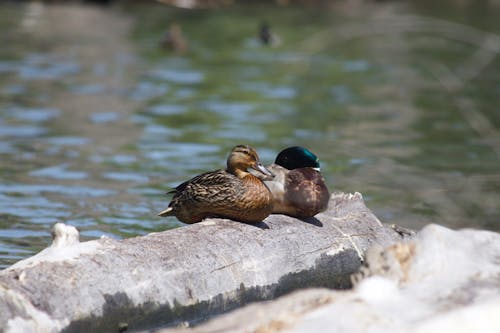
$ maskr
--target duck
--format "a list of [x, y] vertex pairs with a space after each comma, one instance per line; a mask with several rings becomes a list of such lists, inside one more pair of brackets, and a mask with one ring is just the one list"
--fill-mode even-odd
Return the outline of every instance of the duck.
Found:
[[278, 36], [272, 32], [270, 25], [266, 22], [262, 22], [259, 27], [258, 32], [258, 38], [261, 43], [262, 44], [268, 46], [277, 46], [280, 44], [280, 40]]
[[255, 149], [247, 145], [236, 145], [231, 151], [227, 159], [226, 168], [200, 174], [178, 186], [170, 192], [173, 196], [167, 208], [157, 215], [162, 216], [174, 216], [182, 222], [189, 224], [196, 223], [210, 217], [225, 218], [247, 223], [259, 223], [271, 214], [273, 205], [272, 194], [263, 181], [247, 170], [251, 168], [264, 177], [269, 177], [273, 175], [261, 163]]
[[266, 167], [274, 176], [263, 178], [265, 184], [270, 190], [273, 196], [273, 214], [283, 214], [294, 217], [304, 219], [312, 217], [328, 208], [328, 204], [330, 197], [330, 193], [322, 176], [318, 157], [307, 148], [299, 146], [293, 146], [282, 150], [277, 156], [273, 164]]
[[175, 53], [182, 54], [188, 50], [188, 43], [183, 34], [182, 29], [180, 25], [176, 23], [172, 23], [160, 41], [160, 45], [165, 48], [175, 52]]

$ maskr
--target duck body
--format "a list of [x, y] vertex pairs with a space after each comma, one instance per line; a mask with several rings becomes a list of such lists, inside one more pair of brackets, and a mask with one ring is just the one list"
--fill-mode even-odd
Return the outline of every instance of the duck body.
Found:
[[160, 45], [167, 49], [171, 50], [177, 53], [183, 53], [188, 50], [188, 44], [184, 36], [180, 25], [175, 23], [170, 25], [168, 30], [162, 38], [160, 42]]
[[260, 40], [261, 44], [268, 46], [278, 46], [280, 43], [280, 39], [277, 35], [272, 32], [270, 25], [266, 22], [262, 22], [260, 26], [259, 25], [258, 36], [259, 41]]
[[274, 163], [267, 167], [270, 172], [274, 174], [274, 178], [264, 181], [270, 190], [273, 196], [273, 213], [279, 214], [283, 214], [299, 218], [309, 218], [327, 209], [330, 197], [330, 193], [321, 174], [319, 167], [319, 161], [315, 155], [304, 147], [290, 147], [279, 153]]
[[181, 221], [188, 224], [199, 222], [208, 217], [215, 217], [226, 218], [249, 223], [258, 223], [271, 214], [273, 205], [271, 193], [263, 181], [248, 172], [246, 168], [251, 168], [267, 176], [271, 173], [260, 164], [257, 154], [253, 148], [246, 146], [240, 145], [235, 147], [228, 158], [227, 169], [208, 172], [199, 175], [181, 184], [171, 191], [174, 195], [167, 209], [161, 212], [159, 216], [175, 216]]

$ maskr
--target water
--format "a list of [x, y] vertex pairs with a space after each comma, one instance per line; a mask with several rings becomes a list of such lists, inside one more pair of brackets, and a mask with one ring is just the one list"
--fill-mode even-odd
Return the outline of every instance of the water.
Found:
[[[264, 162], [270, 163], [279, 150], [290, 145], [306, 145], [320, 157], [324, 174], [331, 191], [362, 192], [367, 204], [382, 221], [418, 229], [429, 223], [438, 223], [454, 228], [468, 227], [500, 230], [500, 37], [499, 8], [461, 2], [440, 3], [437, 9], [431, 1], [414, 3], [346, 4], [323, 8], [267, 5], [236, 6], [214, 10], [180, 10], [153, 4], [103, 7], [76, 5], [0, 4], [0, 105], [0, 269], [33, 254], [50, 244], [50, 227], [59, 220], [78, 227], [84, 240], [104, 236], [120, 239], [181, 226], [174, 218], [159, 218], [155, 215], [169, 202], [163, 192], [198, 173], [223, 166], [229, 149], [238, 142], [256, 146]], [[188, 47], [175, 51], [159, 46], [159, 41], [174, 21], [182, 28]], [[281, 41], [276, 46], [262, 46], [256, 38], [257, 26], [266, 19]]]

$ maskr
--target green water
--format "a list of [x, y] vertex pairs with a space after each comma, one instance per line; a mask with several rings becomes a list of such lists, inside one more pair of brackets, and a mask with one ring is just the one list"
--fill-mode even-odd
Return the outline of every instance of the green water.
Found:
[[[322, 7], [276, 6], [270, 4], [238, 5], [211, 10], [176, 9], [155, 4], [102, 7], [75, 5], [0, 4], [0, 109], [0, 268], [37, 252], [50, 243], [50, 227], [59, 220], [78, 227], [84, 240], [104, 236], [122, 238], [180, 226], [174, 218], [161, 219], [155, 215], [169, 202], [163, 192], [200, 172], [223, 167], [228, 151], [238, 142], [255, 146], [264, 162], [269, 164], [280, 150], [289, 145], [304, 145], [320, 156], [323, 173], [332, 191], [362, 192], [367, 205], [383, 221], [417, 229], [432, 222], [455, 228], [469, 227], [500, 230], [500, 43], [499, 7], [489, 7], [479, 1], [469, 6], [449, 2], [434, 6], [433, 2], [384, 3], [376, 4], [348, 4]], [[160, 41], [173, 22], [181, 26], [187, 47], [182, 53], [161, 46]], [[276, 46], [262, 45], [256, 37], [259, 25], [266, 20], [280, 40]]]

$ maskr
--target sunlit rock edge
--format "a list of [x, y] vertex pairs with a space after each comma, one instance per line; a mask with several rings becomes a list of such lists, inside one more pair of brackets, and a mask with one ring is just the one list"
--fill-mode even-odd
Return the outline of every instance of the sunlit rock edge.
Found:
[[126, 326], [133, 331], [176, 324], [185, 320], [194, 323], [236, 308], [250, 302], [273, 299], [307, 285], [334, 288], [348, 288], [350, 284], [349, 276], [359, 268], [364, 253], [373, 245], [386, 246], [402, 239], [401, 232], [381, 223], [365, 205], [361, 194], [334, 193], [329, 203], [329, 209], [312, 219], [299, 220], [279, 214], [270, 216], [258, 225], [250, 225], [224, 219], [208, 219], [201, 223], [162, 232], [120, 240], [102, 238], [86, 242], [79, 242], [78, 232], [74, 227], [63, 224], [56, 224], [53, 231], [54, 239], [53, 244], [36, 255], [21, 261], [0, 272], [0, 321], [7, 332], [16, 332], [20, 329], [45, 332], [72, 331], [115, 331]]
[[487, 231], [467, 229], [455, 231], [436, 224], [431, 224], [422, 229], [413, 240], [401, 242], [384, 248], [376, 245], [366, 252], [366, 263], [352, 278], [355, 287], [348, 291], [335, 291], [327, 289], [309, 289], [298, 291], [273, 301], [250, 305], [193, 328], [164, 329], [160, 333], [175, 332], [211, 332], [220, 330], [226, 332], [395, 332], [500, 332], [500, 248], [500, 234]]

